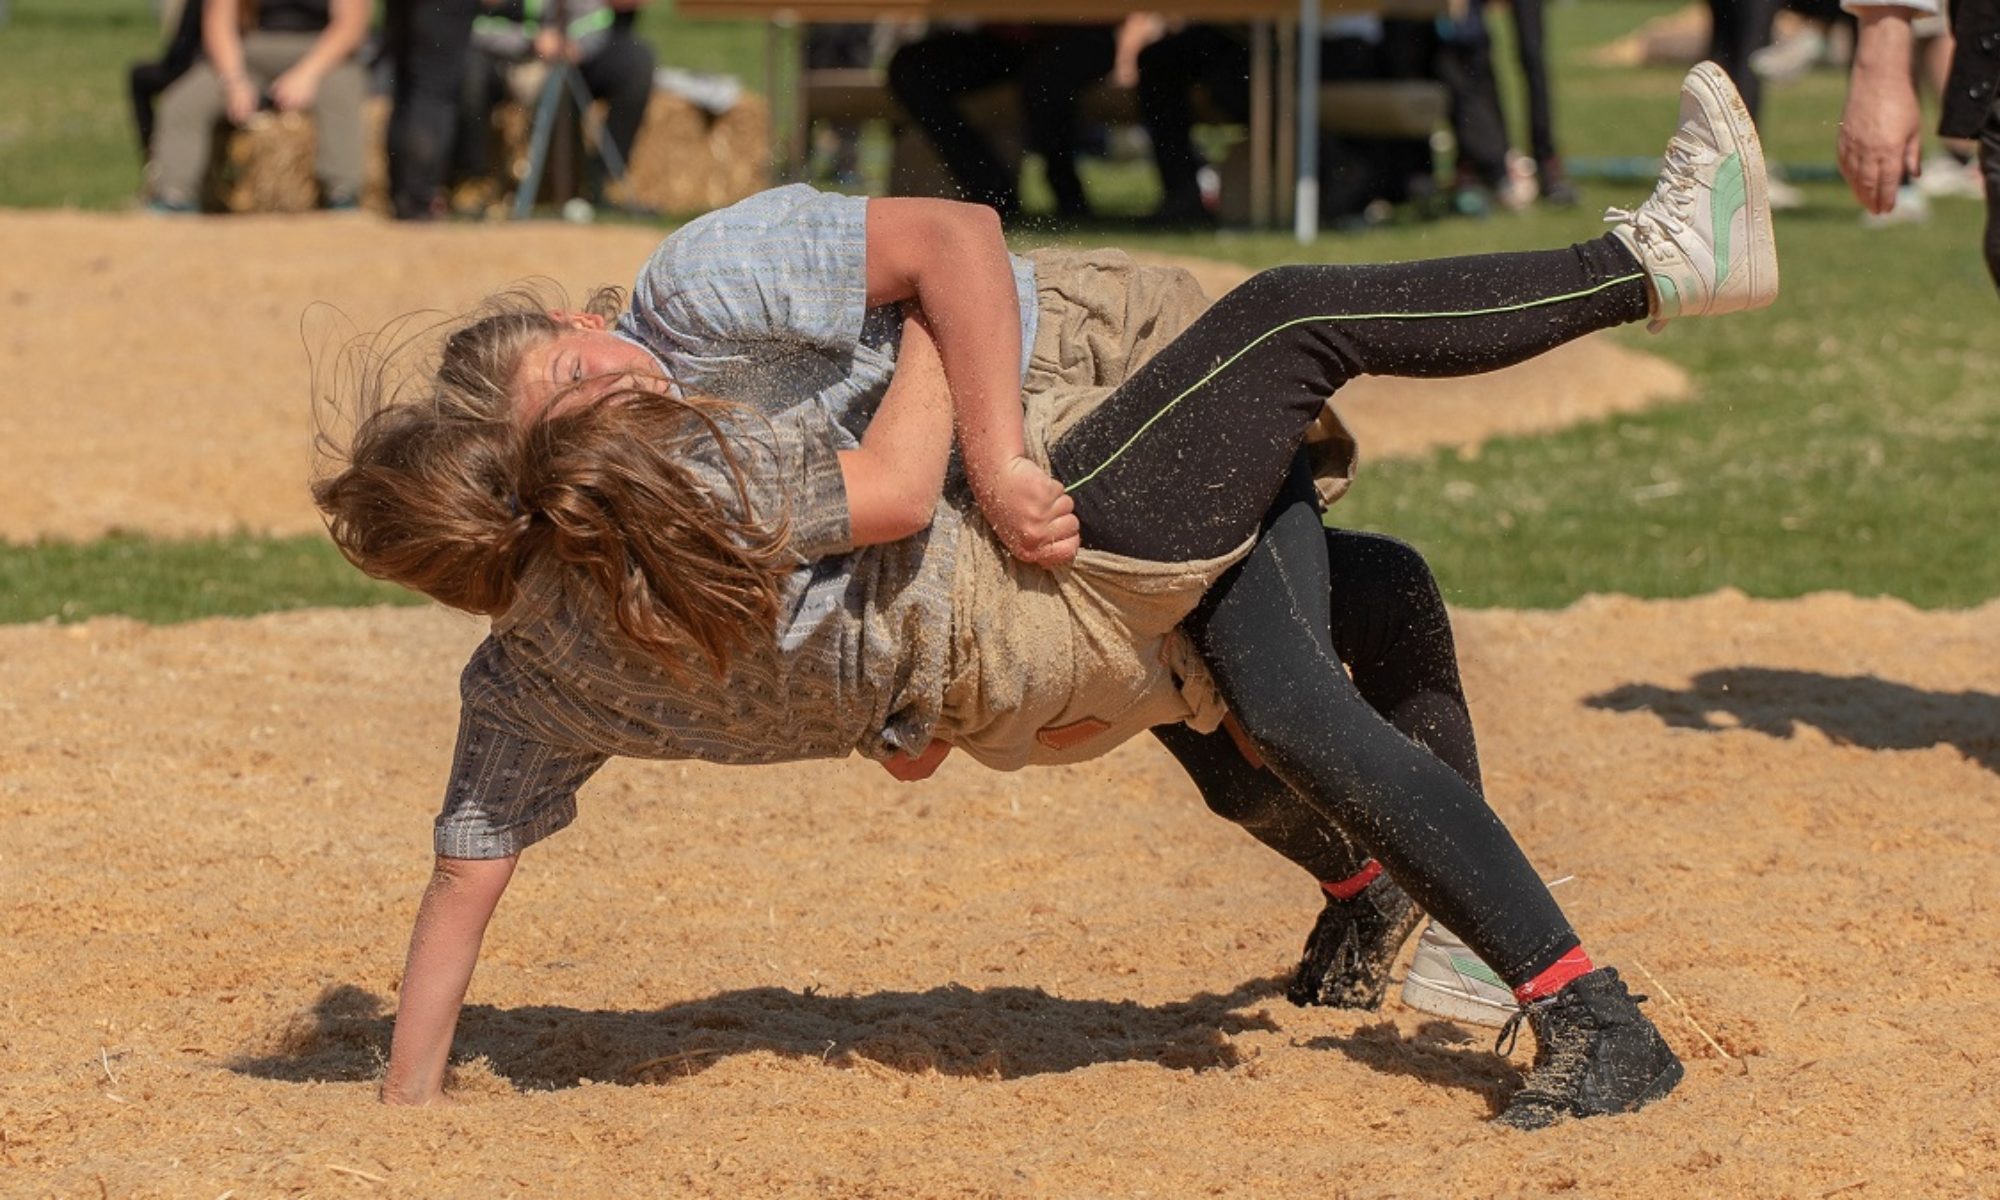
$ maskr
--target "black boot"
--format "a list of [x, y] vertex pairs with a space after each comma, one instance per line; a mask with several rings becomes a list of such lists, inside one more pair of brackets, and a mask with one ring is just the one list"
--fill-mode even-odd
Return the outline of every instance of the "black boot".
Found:
[[1378, 1008], [1386, 991], [1390, 969], [1400, 949], [1423, 916], [1422, 910], [1385, 873], [1371, 882], [1360, 894], [1346, 901], [1329, 898], [1309, 936], [1297, 971], [1285, 994], [1298, 1006], [1323, 1006], [1372, 1010]]
[[1534, 1065], [1524, 1084], [1495, 1121], [1520, 1129], [1543, 1129], [1565, 1116], [1583, 1117], [1628, 1112], [1665, 1096], [1684, 1076], [1681, 1062], [1637, 1005], [1647, 997], [1632, 995], [1612, 968], [1601, 968], [1575, 979], [1553, 997], [1524, 1006], [1502, 1031], [1496, 1050], [1507, 1053], [1523, 1016], [1532, 1027], [1537, 1043]]

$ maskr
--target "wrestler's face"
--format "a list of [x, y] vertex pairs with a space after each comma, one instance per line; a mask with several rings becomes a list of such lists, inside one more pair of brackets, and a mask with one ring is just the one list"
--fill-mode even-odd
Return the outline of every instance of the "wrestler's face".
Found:
[[664, 391], [668, 382], [654, 359], [645, 350], [609, 332], [600, 316], [556, 310], [549, 315], [562, 327], [554, 336], [529, 348], [522, 356], [512, 388], [522, 421], [529, 422], [599, 402], [609, 394], [637, 389]]

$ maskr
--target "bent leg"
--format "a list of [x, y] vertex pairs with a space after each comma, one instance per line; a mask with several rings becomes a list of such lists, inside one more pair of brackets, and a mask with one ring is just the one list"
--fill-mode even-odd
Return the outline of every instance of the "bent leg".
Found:
[[1224, 554], [1254, 532], [1279, 488], [1301, 438], [1325, 399], [1349, 379], [1364, 374], [1434, 377], [1472, 375], [1521, 362], [1590, 332], [1646, 317], [1648, 288], [1636, 260], [1614, 235], [1565, 249], [1381, 265], [1303, 265], [1266, 270], [1222, 298], [1051, 448], [1052, 467], [1074, 497], [1086, 546], [1165, 562]]
[[[1414, 900], [1459, 935], [1513, 987], [1526, 983], [1579, 945], [1578, 939], [1528, 860], [1468, 777], [1475, 774], [1467, 719], [1458, 770], [1379, 714], [1341, 664], [1329, 628], [1327, 538], [1312, 504], [1301, 501], [1280, 512], [1241, 567], [1213, 590], [1188, 625], [1229, 706], [1275, 774], [1381, 863]], [[1454, 667], [1448, 688], [1433, 663], [1422, 671], [1398, 672], [1403, 681], [1378, 696], [1420, 723], [1432, 723], [1452, 705], [1439, 697], [1457, 694]], [[1388, 627], [1423, 628], [1421, 605], [1417, 624], [1391, 621]]]

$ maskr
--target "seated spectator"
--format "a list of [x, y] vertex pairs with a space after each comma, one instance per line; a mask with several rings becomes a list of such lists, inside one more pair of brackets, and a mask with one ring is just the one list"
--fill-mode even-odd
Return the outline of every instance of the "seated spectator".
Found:
[[218, 118], [240, 127], [262, 107], [312, 113], [317, 131], [316, 170], [324, 208], [351, 209], [358, 205], [363, 176], [361, 109], [367, 78], [355, 55], [369, 29], [371, 0], [187, 0], [201, 6], [201, 58], [159, 96], [149, 172], [151, 205], [156, 211], [193, 212], [209, 165]]
[[[520, 69], [533, 64], [574, 64], [589, 96], [607, 106], [602, 132], [621, 171], [628, 163], [652, 93], [655, 57], [651, 48], [632, 28], [636, 0], [482, 0], [480, 15], [474, 20], [453, 162], [460, 177], [491, 176], [490, 133], [492, 109], [510, 96], [532, 110], [544, 75]], [[611, 181], [595, 173], [586, 186], [593, 200], [604, 204]]]
[[1091, 211], [1076, 168], [1078, 141], [1078, 100], [1082, 91], [1111, 71], [1114, 55], [1114, 27], [1107, 25], [1056, 25], [990, 24], [967, 29], [940, 29], [900, 48], [888, 63], [888, 84], [899, 106], [920, 126], [957, 183], [961, 198], [989, 205], [1008, 218], [1020, 212], [1017, 178], [984, 137], [968, 122], [958, 103], [961, 96], [1011, 80], [1019, 81], [1026, 149], [1040, 156], [1061, 217], [1087, 218]]

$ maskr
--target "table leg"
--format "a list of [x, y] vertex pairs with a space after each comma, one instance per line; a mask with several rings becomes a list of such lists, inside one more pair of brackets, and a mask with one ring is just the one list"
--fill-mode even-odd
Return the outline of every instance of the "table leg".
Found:
[[1301, 30], [1295, 19], [1281, 23], [1278, 42], [1278, 61], [1274, 92], [1277, 98], [1277, 125], [1274, 141], [1275, 173], [1276, 177], [1274, 190], [1275, 212], [1269, 228], [1281, 228], [1291, 222], [1294, 210], [1296, 171], [1296, 131], [1299, 105], [1295, 82], [1297, 53]]
[[1295, 236], [1302, 244], [1316, 240], [1318, 230], [1320, 52], [1321, 0], [1300, 0], [1296, 112], [1297, 116], [1297, 167], [1294, 193], [1293, 220]]

